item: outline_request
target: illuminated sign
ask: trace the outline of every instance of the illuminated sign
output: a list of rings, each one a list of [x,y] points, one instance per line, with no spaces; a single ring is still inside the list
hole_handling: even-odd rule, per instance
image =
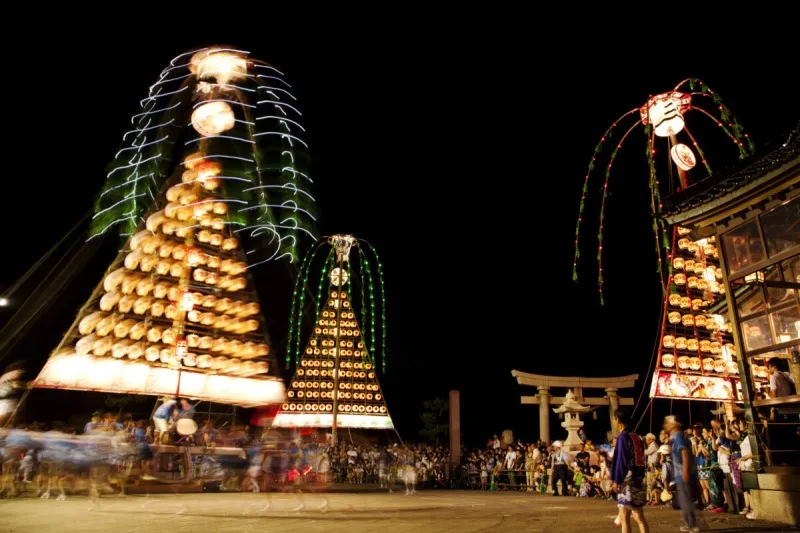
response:
[[[33,384],[38,388],[47,388],[150,395],[180,395],[195,399],[250,407],[284,402],[285,388],[281,380],[273,379],[261,379],[209,374],[158,367],[132,361],[85,356],[72,352],[51,357]]]
[[[654,374],[650,394],[651,398],[689,399],[694,400],[723,401],[742,401],[740,384],[738,379],[715,376],[690,375],[664,371],[658,371]]]
[[[280,412],[275,418],[272,425],[274,427],[332,427],[333,419],[333,414],[313,414]],[[337,427],[348,428],[377,429],[392,429],[394,428],[391,418],[387,415],[370,415],[348,414],[339,414],[337,417]]]

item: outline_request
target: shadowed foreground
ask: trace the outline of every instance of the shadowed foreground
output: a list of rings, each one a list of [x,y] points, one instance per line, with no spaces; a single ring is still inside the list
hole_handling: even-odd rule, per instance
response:
[[[450,491],[428,491],[409,496],[403,493],[305,494],[301,497],[293,494],[181,494],[139,495],[123,497],[106,496],[93,503],[83,497],[75,497],[63,502],[37,499],[13,499],[0,501],[0,528],[15,533],[51,531],[88,533],[102,531],[148,533],[184,531],[229,532],[261,530],[282,532],[317,531],[350,533],[371,532],[478,532],[502,527],[515,532],[581,532],[620,531],[612,522],[617,509],[613,502],[517,493],[489,493]],[[707,522],[710,530],[731,533],[741,531],[798,531],[790,527],[745,519],[737,516],[700,513]],[[647,509],[646,514],[653,533],[678,531],[679,512],[660,507]],[[296,511],[302,500],[306,508]],[[327,501],[327,509],[319,509]]]

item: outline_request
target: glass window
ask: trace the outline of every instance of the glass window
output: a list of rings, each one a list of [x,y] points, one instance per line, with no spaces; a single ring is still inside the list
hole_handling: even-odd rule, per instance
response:
[[[782,262],[782,264],[784,279],[787,282],[791,282],[800,283],[800,256],[796,256]]]
[[[783,205],[775,208],[761,216],[762,227],[769,255],[773,256],[787,250],[800,246],[800,196]]]
[[[761,261],[765,258],[763,247],[758,231],[755,218],[754,219],[730,231],[722,236],[723,243],[725,250],[727,263],[729,272],[734,273]]]
[[[763,315],[742,322],[742,331],[746,350],[751,351],[767,347],[774,344],[771,333],[768,321],[767,316]]]
[[[761,311],[765,310],[765,302],[762,287],[750,285],[736,290],[736,296],[737,308],[741,317],[745,317]]]
[[[800,338],[800,307],[794,306],[783,310],[772,312],[770,316],[776,336],[775,343],[781,343],[788,342]]]

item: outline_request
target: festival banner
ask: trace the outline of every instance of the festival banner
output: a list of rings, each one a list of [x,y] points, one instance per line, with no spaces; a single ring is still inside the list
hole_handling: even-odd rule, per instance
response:
[[[685,399],[715,401],[742,401],[740,384],[738,379],[715,376],[709,376],[682,374],[662,370],[654,373],[650,394],[651,398]]]

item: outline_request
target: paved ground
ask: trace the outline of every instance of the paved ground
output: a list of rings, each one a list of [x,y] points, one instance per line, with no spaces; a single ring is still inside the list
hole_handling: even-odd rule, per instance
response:
[[[93,504],[84,497],[74,497],[62,502],[29,498],[0,500],[0,533],[48,532],[145,532],[152,533],[186,531],[202,533],[252,531],[278,531],[285,533],[312,531],[340,533],[378,532],[382,533],[473,532],[485,531],[582,533],[620,530],[612,524],[617,509],[613,502],[517,493],[484,493],[473,491],[428,491],[409,496],[402,493],[318,494],[302,495],[306,508],[296,512],[301,496],[273,493],[269,509],[263,509],[269,498],[263,494],[186,494],[134,495],[125,497],[105,496]],[[702,513],[710,529],[722,533],[753,531],[799,531],[762,521],[747,520],[737,516]],[[647,508],[646,515],[653,533],[678,531],[678,512],[665,508]],[[326,512],[318,509],[326,500],[329,504]]]

